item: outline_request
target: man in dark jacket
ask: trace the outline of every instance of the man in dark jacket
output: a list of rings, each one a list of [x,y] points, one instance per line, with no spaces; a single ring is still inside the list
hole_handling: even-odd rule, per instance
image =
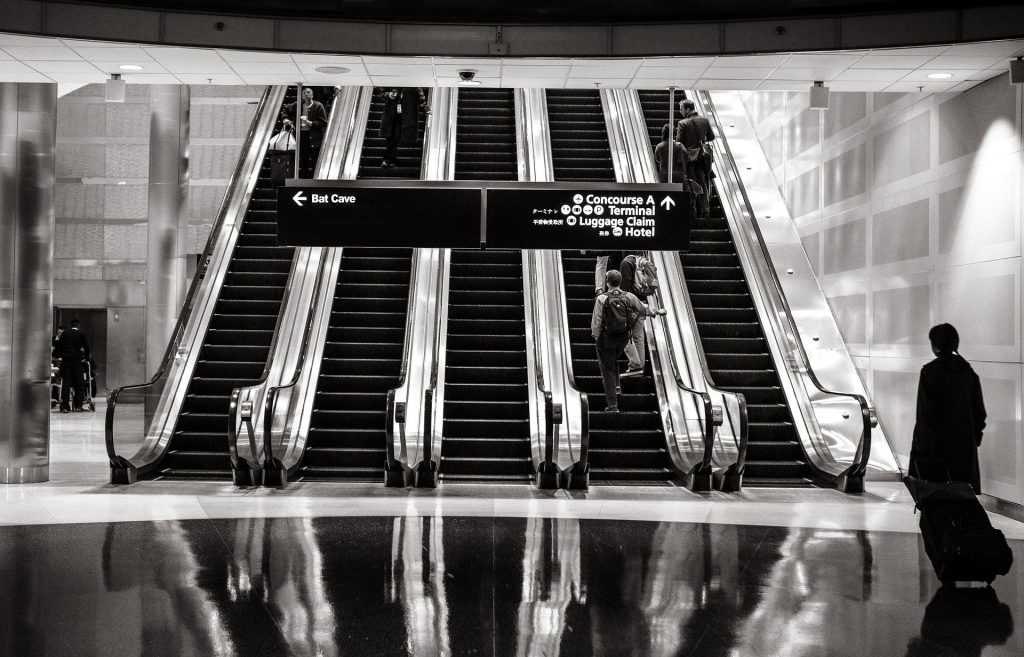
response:
[[[621,289],[622,277],[619,271],[613,269],[608,271],[606,275],[607,292],[600,295],[596,299],[592,315],[591,332],[596,344],[598,361],[606,396],[606,412],[619,413],[617,397],[619,388],[619,375],[617,361],[618,355],[630,339],[630,330],[617,335],[609,333],[605,324],[605,307],[611,297],[622,298],[630,310],[630,315],[636,324],[640,324],[639,318],[647,316],[662,315],[667,314],[664,309],[655,310],[643,303],[632,294]]]
[[[71,329],[63,333],[58,340],[57,350],[60,361],[60,369],[62,382],[61,403],[61,412],[71,412],[70,397],[71,389],[74,389],[74,411],[81,411],[86,394],[85,368],[82,361],[89,359],[90,353],[86,338],[80,331],[80,322],[77,318],[71,321]]]
[[[936,358],[922,368],[919,382],[916,417],[910,458],[913,465],[922,459],[939,461],[945,465],[952,480],[970,483],[976,492],[980,494],[980,473],[977,449],[981,444],[986,415],[979,378],[964,358],[958,353],[959,335],[951,324],[941,324],[929,330],[929,338]],[[918,469],[925,470],[923,462]]]
[[[672,174],[673,182],[684,182],[687,161],[686,152],[681,143],[670,139],[671,127],[667,122],[662,129],[662,141],[655,147],[654,156],[659,176],[659,181],[663,183],[669,182],[668,177],[669,161],[670,157],[672,161]]]
[[[700,201],[701,214],[706,216],[709,212],[709,203],[710,193],[709,186],[711,178],[711,159],[703,154],[703,144],[714,140],[716,136],[708,119],[699,115],[692,100],[684,100],[682,104],[683,110],[683,119],[678,122],[677,129],[677,140],[681,142],[687,153],[687,176],[695,181],[703,189],[703,196]]]
[[[312,178],[318,159],[328,121],[327,113],[323,104],[315,100],[313,89],[307,86],[303,88],[299,138],[300,156],[300,177],[307,178]],[[283,108],[283,123],[285,127],[290,129],[295,119],[297,110],[296,103],[290,103]]]
[[[397,150],[399,145],[410,145],[416,142],[421,111],[425,114],[429,114],[426,96],[422,88],[406,88],[385,88],[381,90],[385,103],[380,123],[379,136],[386,140],[385,152],[381,166],[387,169],[396,166]]]
[[[642,376],[646,359],[646,346],[644,322],[646,316],[640,316],[632,329],[630,341],[625,345],[624,350],[628,363],[627,370],[620,376],[627,377]],[[638,290],[635,283],[636,275],[637,253],[624,256],[620,264],[620,271],[622,279],[622,289],[631,293],[643,304],[648,304],[648,297]]]

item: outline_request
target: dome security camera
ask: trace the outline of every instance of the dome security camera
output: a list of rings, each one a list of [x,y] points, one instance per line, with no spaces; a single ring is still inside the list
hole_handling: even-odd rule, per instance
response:
[[[476,74],[476,70],[461,70],[457,72],[461,81],[468,82],[472,82],[474,79]]]

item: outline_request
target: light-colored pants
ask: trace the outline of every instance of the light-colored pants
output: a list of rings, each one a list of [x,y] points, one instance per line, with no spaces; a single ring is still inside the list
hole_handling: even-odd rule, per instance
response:
[[[624,352],[628,360],[628,366],[630,370],[643,369],[646,359],[646,351],[644,321],[647,317],[641,316],[637,320],[632,330],[629,342],[625,345]]]
[[[601,255],[596,257],[595,276],[595,291],[599,289],[605,291],[606,275],[608,267],[609,257],[608,255]]]

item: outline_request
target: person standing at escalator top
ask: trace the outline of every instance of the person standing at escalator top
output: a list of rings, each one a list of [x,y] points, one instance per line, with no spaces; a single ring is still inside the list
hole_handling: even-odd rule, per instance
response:
[[[60,411],[65,413],[71,411],[71,392],[74,391],[74,411],[83,411],[83,403],[86,398],[86,370],[84,362],[89,360],[90,352],[87,340],[80,330],[80,322],[77,318],[71,321],[71,329],[64,332],[58,340],[57,350],[60,361],[60,369],[62,384]]]
[[[705,145],[716,138],[715,134],[709,120],[696,112],[695,103],[690,99],[682,101],[683,117],[678,123],[676,138],[686,148],[687,158],[687,177],[692,178],[701,188],[703,193],[699,201],[701,216],[709,216],[710,191],[709,187],[712,176],[711,169],[711,158],[708,150]]]
[[[685,180],[686,166],[686,152],[682,144],[678,141],[670,139],[671,126],[667,122],[662,129],[662,141],[655,147],[654,156],[659,176],[659,182],[668,183],[669,158],[672,157],[672,172],[673,182],[681,182]]]
[[[300,169],[299,176],[303,178],[312,178],[315,166],[318,160],[328,121],[327,113],[323,104],[315,100],[312,87],[307,86],[303,88],[299,131],[300,161]],[[284,127],[289,130],[293,129],[293,121],[296,116],[297,106],[295,102],[285,105],[282,115]]]
[[[425,116],[430,113],[425,92],[422,88],[398,87],[386,87],[379,90],[385,101],[379,129],[379,136],[387,141],[381,168],[392,168],[396,166],[398,145],[412,145],[416,142],[421,111]]]

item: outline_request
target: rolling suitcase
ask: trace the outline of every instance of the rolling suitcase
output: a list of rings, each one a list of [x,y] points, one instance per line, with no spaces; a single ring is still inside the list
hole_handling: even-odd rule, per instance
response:
[[[988,517],[969,484],[962,482],[949,482],[947,473],[944,481],[930,481],[921,477],[907,476],[904,480],[921,514],[920,526],[926,552],[939,579],[944,583],[972,581],[990,583],[999,575],[1006,575],[1013,561],[1012,553],[1002,532],[992,527]],[[916,474],[920,469],[911,465]]]

